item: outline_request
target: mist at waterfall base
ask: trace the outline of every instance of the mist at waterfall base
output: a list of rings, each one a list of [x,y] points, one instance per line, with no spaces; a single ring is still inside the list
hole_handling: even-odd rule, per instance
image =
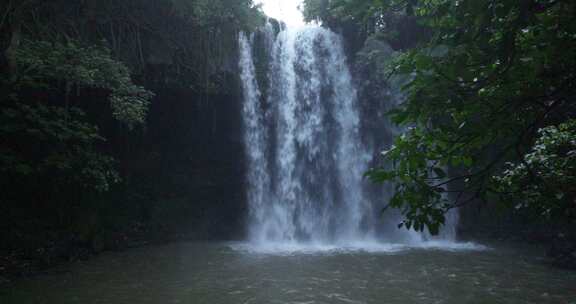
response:
[[[455,242],[455,229],[458,220],[457,213],[449,214],[443,231],[437,236],[397,228],[401,215],[390,211],[383,215],[381,211],[391,196],[390,188],[373,186],[362,176],[373,161],[375,148],[369,139],[374,132],[390,134],[388,141],[401,132],[389,123],[382,129],[368,128],[362,124],[362,113],[341,37],[327,29],[317,26],[282,27],[278,33],[270,22],[258,32],[250,35],[243,33],[239,34],[239,62],[243,93],[243,129],[247,167],[247,198],[249,206],[248,232],[249,242],[243,247],[262,252],[287,252],[360,250],[389,252],[413,248],[436,248],[452,250],[482,248],[476,244]],[[397,101],[401,100],[401,95],[397,94]]]

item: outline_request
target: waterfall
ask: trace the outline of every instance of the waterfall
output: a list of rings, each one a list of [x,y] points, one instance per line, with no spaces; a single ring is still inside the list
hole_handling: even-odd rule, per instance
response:
[[[373,149],[363,142],[363,131],[357,94],[349,68],[341,37],[327,29],[316,26],[283,29],[276,36],[269,22],[258,34],[263,43],[258,43],[258,53],[267,54],[261,58],[255,58],[255,36],[241,33],[239,37],[241,82],[244,96],[243,105],[244,138],[247,163],[247,197],[249,205],[249,238],[253,243],[324,244],[346,245],[356,242],[373,242],[387,239],[379,227],[379,212],[383,197],[368,192],[369,182],[362,177],[372,159]],[[414,232],[402,231],[403,239],[423,241],[426,237]],[[259,81],[263,74],[267,81]]]
[[[256,77],[256,71],[254,66],[252,46],[253,44],[253,36],[247,37],[244,33],[240,33],[239,40],[241,79],[243,87],[243,97],[244,101],[242,111],[244,126],[244,136],[247,158],[247,179],[248,185],[247,198],[250,204],[250,218],[263,218],[266,210],[270,186],[270,177],[266,151],[267,141],[265,114],[260,104],[261,92]]]

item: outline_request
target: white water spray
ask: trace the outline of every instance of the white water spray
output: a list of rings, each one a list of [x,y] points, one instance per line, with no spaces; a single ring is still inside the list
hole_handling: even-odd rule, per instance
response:
[[[252,243],[263,246],[292,246],[365,247],[369,244],[384,244],[389,238],[377,227],[382,224],[378,215],[383,197],[371,194],[366,189],[368,182],[362,177],[372,158],[372,149],[362,142],[362,131],[359,103],[340,36],[322,27],[312,26],[285,29],[274,35],[273,27],[268,23],[260,35],[265,42],[259,44],[267,56],[266,71],[259,71],[268,78],[264,85],[259,84],[254,55],[254,36],[239,34],[240,56],[239,64],[244,95],[243,112],[245,148],[247,159],[247,172],[249,213],[249,238]],[[424,235],[407,231],[394,230],[395,242],[401,233],[402,242],[420,246],[428,238]],[[453,239],[454,235],[450,233],[445,239]],[[450,230],[456,224],[448,222]]]

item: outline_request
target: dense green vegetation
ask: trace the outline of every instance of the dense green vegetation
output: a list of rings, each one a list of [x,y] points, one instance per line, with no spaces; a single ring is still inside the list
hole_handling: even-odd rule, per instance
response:
[[[366,174],[375,182],[394,182],[397,188],[389,206],[401,209],[405,217],[404,226],[418,230],[428,229],[435,234],[450,209],[476,202],[489,201],[527,216],[551,222],[573,222],[576,218],[576,171],[574,165],[576,154],[574,122],[576,106],[573,100],[576,90],[576,3],[569,0],[484,0],[464,1],[428,0],[331,0],[305,0],[305,15],[310,20],[320,20],[328,23],[353,22],[366,34],[386,42],[402,51],[384,71],[389,77],[408,74],[409,78],[403,89],[407,100],[390,114],[393,122],[406,127],[406,131],[383,156],[393,164],[390,168],[375,168]],[[401,43],[409,24],[416,32],[417,43],[410,45]]]
[[[179,182],[162,179],[174,165],[161,158],[173,148],[169,135],[155,135],[149,128],[160,128],[167,123],[156,113],[155,125],[150,127],[148,114],[152,108],[176,112],[182,109],[217,110],[210,99],[235,92],[228,61],[234,60],[237,33],[242,30],[250,30],[263,23],[263,15],[251,0],[131,0],[125,1],[71,0],[7,0],[0,4],[0,181],[2,188],[0,202],[0,267],[9,272],[12,263],[21,258],[25,260],[63,258],[74,258],[75,252],[54,253],[49,251],[69,251],[78,246],[97,251],[126,240],[128,232],[142,229],[155,219],[151,212],[194,213],[206,212],[198,202],[180,202],[174,185]],[[200,153],[184,144],[178,146],[188,159],[199,157]],[[180,94],[191,103],[175,110],[174,102]],[[160,199],[166,201],[165,207],[153,208]],[[169,96],[161,100],[154,97],[159,93]],[[180,117],[171,117],[168,123],[174,124]],[[166,148],[154,148],[162,140]],[[175,219],[171,219],[157,224],[161,226]],[[181,117],[185,123],[194,118]],[[205,180],[213,178],[206,173]],[[207,124],[214,133],[214,126]]]

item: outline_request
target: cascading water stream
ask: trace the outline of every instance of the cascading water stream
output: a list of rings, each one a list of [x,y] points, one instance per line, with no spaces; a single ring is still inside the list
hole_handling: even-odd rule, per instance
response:
[[[346,246],[359,242],[375,244],[377,239],[386,241],[386,233],[380,233],[378,218],[382,197],[367,191],[367,181],[362,177],[372,159],[372,149],[361,141],[363,133],[371,131],[362,129],[359,104],[340,36],[322,27],[312,26],[282,29],[277,35],[269,22],[260,32],[259,54],[264,53],[266,58],[255,58],[254,35],[248,36],[243,33],[239,35],[240,57],[239,64],[244,95],[243,112],[245,148],[247,159],[248,200],[250,209],[249,222],[249,238],[255,244],[302,244]],[[402,231],[404,241],[421,242],[427,237],[413,232]],[[258,81],[264,75],[267,81]]]

